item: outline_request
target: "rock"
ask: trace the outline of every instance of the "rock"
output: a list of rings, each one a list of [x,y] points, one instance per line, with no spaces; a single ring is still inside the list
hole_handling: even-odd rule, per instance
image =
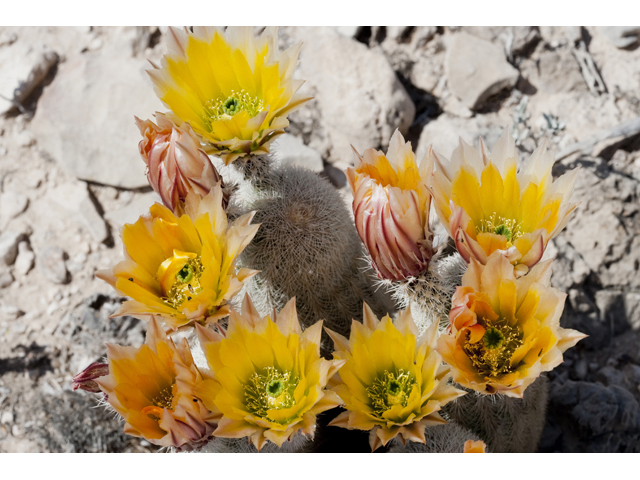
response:
[[[630,292],[625,294],[625,310],[626,318],[632,328],[636,330],[640,329],[640,293]]]
[[[462,30],[472,35],[489,41],[499,45],[504,45],[505,49],[512,57],[523,55],[529,51],[541,40],[540,29],[537,27],[528,26],[502,27],[475,27],[463,27]]]
[[[527,60],[520,65],[520,69],[523,77],[537,89],[542,92],[549,94],[574,91],[579,92],[588,92],[588,87],[581,72],[580,67],[570,49],[558,49],[556,50],[541,50],[536,59]]]
[[[17,258],[15,262],[15,271],[22,275],[26,275],[33,267],[35,259],[35,255],[31,249],[28,242],[24,241],[21,241],[18,246],[18,254]]]
[[[359,26],[335,26],[337,27],[333,27],[337,32],[346,37],[353,38],[355,38],[361,31],[363,27]]]
[[[24,147],[30,147],[36,143],[36,139],[34,133],[29,130],[23,130],[16,135],[16,141],[19,146]]]
[[[8,410],[3,412],[1,417],[0,418],[0,424],[5,425],[12,424],[14,420],[14,416],[12,411]]]
[[[604,26],[599,27],[601,31],[610,42],[618,48],[631,48],[640,43],[640,26]]]
[[[53,66],[57,64],[59,57],[55,52],[49,51],[34,47],[25,42],[19,41],[9,47],[0,49],[0,64],[2,68],[0,72],[0,114],[6,113],[14,107],[23,103],[29,96],[43,81]]]
[[[5,225],[7,224],[9,220],[16,217],[25,211],[29,203],[29,199],[24,195],[17,192],[5,192],[0,195],[0,224]]]
[[[285,134],[278,137],[274,145],[272,150],[276,159],[282,164],[295,165],[307,168],[317,173],[323,171],[324,167],[320,153],[304,144],[302,140],[295,136],[290,134]]]
[[[79,181],[72,181],[58,186],[47,193],[47,197],[54,203],[63,208],[69,216],[69,218],[83,225],[97,242],[104,242],[109,236],[109,231],[105,222],[98,212],[92,199],[86,183]]]
[[[18,254],[18,243],[24,234],[17,231],[8,230],[0,234],[0,261],[4,263],[4,265],[9,266],[13,264]]]
[[[488,147],[492,147],[497,141],[502,133],[503,127],[508,122],[504,122],[495,114],[488,114],[467,119],[457,117],[450,114],[444,113],[428,123],[421,132],[416,151],[417,158],[421,159],[427,152],[428,147],[432,144],[435,151],[449,158],[454,149],[459,145],[459,137],[474,146],[479,147],[479,140],[480,136]]]
[[[38,170],[31,171],[27,174],[23,175],[21,179],[25,185],[30,188],[35,189],[39,187],[46,179],[46,172],[40,169],[36,169]]]
[[[39,145],[69,173],[81,179],[124,188],[136,188],[146,186],[145,165],[139,156],[136,146],[140,139],[139,132],[133,121],[133,115],[148,119],[161,106],[144,71],[146,65],[144,61],[120,55],[106,55],[90,52],[70,59],[61,65],[54,81],[44,90],[31,126],[38,139]]]
[[[485,40],[463,33],[455,35],[448,50],[445,64],[449,87],[452,93],[458,97],[466,107],[476,110],[482,107],[487,99],[505,89],[512,89],[518,80],[519,72],[506,61],[504,51],[499,47]]]
[[[15,320],[25,313],[16,306],[12,304],[2,304],[0,307],[0,312],[4,318],[10,320]]]
[[[0,275],[0,288],[5,288],[12,284],[14,280],[13,276],[10,271],[6,270],[4,270]]]
[[[122,208],[105,212],[105,217],[115,231],[119,231],[127,223],[134,223],[142,215],[148,212],[150,207],[155,203],[162,203],[161,198],[153,191],[134,195],[132,201]]]
[[[322,123],[327,133],[331,150],[331,161],[353,161],[354,155],[351,149],[351,144],[359,151],[372,147],[386,147],[396,128],[405,134],[414,120],[415,106],[380,49],[370,49],[357,41],[339,34],[330,28],[304,28],[295,30],[305,43],[301,53],[300,77],[305,79],[315,89]]]
[[[45,277],[54,283],[59,284],[63,284],[69,281],[69,277],[65,263],[65,252],[58,247],[53,246],[49,246],[38,252],[37,259],[37,268]]]

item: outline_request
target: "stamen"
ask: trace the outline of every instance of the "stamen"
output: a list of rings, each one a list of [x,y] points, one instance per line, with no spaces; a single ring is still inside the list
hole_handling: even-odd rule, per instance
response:
[[[185,301],[191,300],[192,296],[198,294],[202,289],[200,282],[200,278],[204,270],[200,257],[189,259],[175,277],[175,281],[166,296],[163,300],[168,304],[175,308],[179,308]]]
[[[476,229],[478,233],[482,232],[493,233],[505,236],[507,240],[507,246],[511,247],[516,240],[524,233],[519,222],[514,219],[509,219],[498,215],[494,213],[487,218],[482,219],[479,226]]]
[[[223,120],[228,120],[241,111],[246,111],[250,117],[254,117],[264,109],[263,101],[257,97],[253,97],[244,90],[237,91],[232,91],[230,97],[220,97],[206,102],[205,107],[205,116],[202,118],[209,128],[214,121]]]
[[[157,421],[161,418],[163,409],[166,408],[172,411],[173,393],[173,385],[165,388],[150,401],[154,404],[143,408],[141,411],[142,414],[150,416],[153,419]]]
[[[382,374],[375,379],[372,385],[366,390],[368,395],[372,402],[373,414],[381,418],[384,413],[395,405],[399,405],[406,406],[413,386],[417,383],[414,377],[409,373],[401,369],[394,373],[391,373],[385,370]]]
[[[523,344],[523,335],[517,327],[509,325],[506,319],[498,319],[497,321],[489,323],[482,319],[478,320],[486,329],[485,333],[481,341],[474,343],[469,343],[470,333],[467,334],[467,342],[463,347],[463,349],[473,364],[481,375],[490,376],[496,376],[512,372],[516,366],[511,366],[511,361],[514,351]]]
[[[267,367],[262,374],[254,372],[249,381],[249,383],[244,385],[246,405],[248,411],[257,416],[273,421],[268,415],[268,411],[273,409],[277,410],[289,408],[295,403],[293,394],[299,381],[298,377],[293,376],[291,372],[281,372],[274,367]]]

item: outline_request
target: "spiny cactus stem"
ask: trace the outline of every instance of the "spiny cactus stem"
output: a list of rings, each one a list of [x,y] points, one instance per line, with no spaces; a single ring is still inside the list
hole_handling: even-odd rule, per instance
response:
[[[251,155],[248,157],[241,157],[233,163],[234,167],[243,174],[244,180],[250,182],[254,187],[259,189],[266,188],[269,184],[269,178],[273,163],[273,159],[269,153],[264,155]]]
[[[412,314],[421,334],[435,321],[439,321],[439,330],[443,332],[449,323],[448,317],[451,304],[451,298],[457,286],[461,284],[461,279],[466,269],[466,264],[459,254],[455,253],[449,256],[444,256],[437,254],[433,257],[427,269],[416,277],[412,277],[398,282],[383,281],[401,308],[411,307]]]

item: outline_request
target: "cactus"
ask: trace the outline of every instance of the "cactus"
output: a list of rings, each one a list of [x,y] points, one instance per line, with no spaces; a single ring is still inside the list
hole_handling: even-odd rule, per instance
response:
[[[382,281],[392,293],[394,299],[398,302],[399,308],[410,307],[419,330],[421,334],[436,320],[439,324],[439,330],[443,331],[449,324],[449,311],[451,307],[451,298],[456,288],[461,282],[461,278],[468,266],[457,252],[448,256],[444,256],[439,253],[433,257],[427,269],[416,277],[406,279],[398,282]]]
[[[257,234],[240,259],[241,264],[261,271],[252,280],[247,289],[259,313],[264,316],[274,308],[281,309],[290,298],[296,297],[296,306],[301,323],[308,326],[323,318],[328,328],[348,336],[352,319],[362,321],[362,301],[367,302],[377,315],[383,316],[394,307],[381,291],[376,293],[370,269],[364,257],[364,251],[348,211],[339,194],[329,182],[310,171],[299,167],[272,165],[266,155],[239,166],[244,178],[234,178],[238,183],[238,191],[233,208],[238,212],[256,210],[253,222],[261,224]],[[323,352],[331,352],[331,342],[323,338]],[[238,198],[244,201],[238,205]]]
[[[522,399],[514,398],[498,394],[494,395],[485,395],[466,389],[469,393],[446,405],[443,409],[445,417],[472,431],[487,443],[489,451],[497,453],[516,452],[525,453],[537,451],[545,422],[548,393],[548,381],[545,376],[541,376],[526,389]]]
[[[408,442],[405,446],[395,438],[388,451],[390,453],[462,453],[464,448],[464,443],[470,439],[475,441],[480,439],[477,435],[455,423],[427,427],[425,430],[425,436],[426,440],[425,444],[413,442]]]
[[[313,443],[312,439],[302,434],[297,434],[289,441],[284,442],[280,448],[273,443],[269,442],[258,452],[257,448],[245,438],[215,438],[198,450],[193,453],[310,453]]]

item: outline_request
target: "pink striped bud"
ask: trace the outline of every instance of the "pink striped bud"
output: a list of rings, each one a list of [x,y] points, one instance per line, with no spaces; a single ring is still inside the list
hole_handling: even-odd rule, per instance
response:
[[[426,187],[426,178],[427,166],[425,160],[418,165],[410,143],[406,143],[400,132],[396,131],[390,141],[389,148],[386,156],[380,151],[366,149],[362,157],[356,152],[359,162],[356,167],[347,169],[347,177],[354,194],[353,208],[356,227],[359,234],[368,251],[379,278],[397,281],[416,276],[425,270],[433,254],[432,244],[433,234],[430,230],[428,221],[431,197]]]
[[[149,120],[143,121],[135,117],[136,123],[143,137],[139,144],[139,151],[148,168],[147,173],[148,182],[151,186],[160,196],[165,206],[169,208],[177,215],[182,215],[184,211],[184,201],[189,191],[194,191],[202,197],[206,196],[214,185],[219,184],[224,187],[221,177],[202,148],[196,135],[188,123],[182,123],[179,127],[165,114],[155,112],[157,125]],[[228,202],[228,195],[223,195],[223,204],[225,208]]]
[[[109,374],[109,369],[107,364],[98,362],[94,362],[83,370],[83,371],[73,377],[72,389],[74,390],[81,389],[93,393],[100,393],[101,389],[95,381],[98,378]]]

